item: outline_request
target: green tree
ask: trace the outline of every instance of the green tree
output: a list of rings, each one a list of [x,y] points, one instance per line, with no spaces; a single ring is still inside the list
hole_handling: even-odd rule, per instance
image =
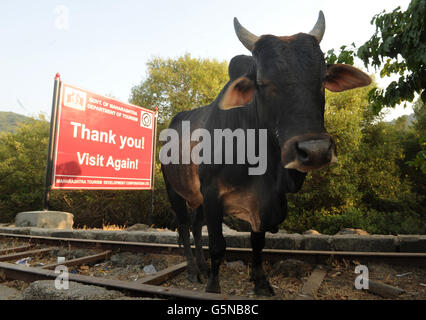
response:
[[[391,124],[380,121],[382,117],[373,114],[369,106],[368,93],[374,83],[368,87],[339,93],[326,92],[325,124],[328,131],[335,139],[338,153],[338,160],[337,164],[308,174],[300,193],[288,195],[289,205],[289,217],[283,224],[284,229],[299,232],[312,228],[324,233],[332,234],[346,227],[362,228],[372,233],[426,233],[426,227],[422,206],[423,196],[416,192],[411,174],[404,175],[401,169],[406,157],[404,140],[410,129],[401,121]]]
[[[42,205],[43,191],[46,165],[48,138],[49,140],[49,123],[42,117],[39,119],[32,119],[19,126],[15,133],[4,133],[0,135],[0,221],[9,222],[17,212],[29,210],[34,210],[41,209]]]
[[[228,62],[220,62],[214,59],[213,60],[192,58],[189,53],[176,59],[156,57],[147,62],[147,72],[146,79],[136,86],[131,89],[131,102],[137,105],[154,108],[156,105],[159,110],[159,123],[166,125],[171,118],[177,113],[184,110],[188,110],[208,104],[212,102],[229,79],[227,70]]]
[[[426,102],[426,32],[425,27],[426,13],[426,0],[412,0],[405,12],[399,7],[389,13],[381,12],[373,17],[371,24],[375,24],[376,30],[372,37],[363,45],[358,49],[357,56],[364,62],[365,66],[371,65],[380,70],[381,77],[393,75],[397,75],[399,79],[390,83],[386,89],[374,88],[370,93],[370,99],[373,109],[377,113],[385,106],[392,107],[405,101],[412,102],[415,97],[415,93],[420,94],[423,102]]]
[[[413,133],[415,141],[417,152],[414,158],[409,160],[408,163],[411,166],[421,170],[423,174],[422,176],[426,175],[426,103],[419,99],[414,103],[413,108],[415,116],[415,119],[413,127]]]

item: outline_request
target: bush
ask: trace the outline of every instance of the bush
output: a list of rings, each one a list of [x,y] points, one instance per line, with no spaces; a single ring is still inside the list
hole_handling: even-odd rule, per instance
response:
[[[45,174],[49,133],[49,123],[42,118],[38,119],[33,119],[23,124],[19,125],[15,133],[2,133],[0,136],[0,222],[11,222],[17,212],[36,210],[42,207]]]
[[[350,208],[345,211],[337,214],[313,214],[305,211],[298,214],[290,213],[288,219],[283,223],[282,227],[288,231],[301,233],[308,229],[313,229],[319,231],[320,233],[333,235],[344,228],[357,228],[362,229],[372,234],[426,234],[426,226],[424,217],[417,213],[409,210],[402,212],[382,212],[371,209],[364,209]]]

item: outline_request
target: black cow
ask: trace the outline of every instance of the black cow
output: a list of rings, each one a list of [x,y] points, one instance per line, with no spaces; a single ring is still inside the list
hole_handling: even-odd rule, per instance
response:
[[[272,290],[262,268],[261,252],[264,247],[266,231],[275,232],[286,217],[287,209],[286,193],[299,191],[308,171],[319,169],[337,160],[335,143],[324,127],[325,88],[336,92],[371,84],[370,77],[354,67],[342,64],[326,65],[319,45],[325,29],[324,15],[320,12],[318,20],[311,32],[282,37],[267,35],[257,37],[241,26],[235,17],[234,24],[236,34],[244,46],[251,51],[252,56],[238,56],[232,59],[229,68],[230,80],[216,99],[210,105],[177,114],[169,125],[179,133],[180,160],[186,152],[184,145],[196,146],[197,141],[184,141],[182,127],[183,121],[189,121],[191,132],[199,128],[207,129],[213,137],[215,129],[255,129],[259,135],[261,129],[267,129],[266,155],[267,159],[266,171],[259,175],[249,175],[249,169],[254,167],[252,163],[222,164],[213,162],[214,150],[211,163],[204,162],[198,165],[192,161],[188,164],[163,164],[162,169],[170,202],[177,216],[179,233],[184,246],[188,265],[188,277],[193,281],[200,280],[199,276],[208,270],[201,248],[201,227],[205,218],[208,230],[211,267],[206,292],[220,292],[218,272],[225,253],[226,244],[222,232],[223,214],[231,214],[250,223],[252,228],[251,239],[253,253],[252,276],[255,286],[255,293],[259,295],[273,295]],[[196,263],[192,255],[189,242],[189,229],[191,225],[196,249]],[[259,138],[255,140],[255,149],[260,153],[261,147]],[[238,148],[234,145],[233,151],[235,160]]]

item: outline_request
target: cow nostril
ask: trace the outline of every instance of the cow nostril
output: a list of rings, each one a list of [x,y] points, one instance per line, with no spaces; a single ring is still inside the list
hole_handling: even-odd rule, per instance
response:
[[[297,145],[296,144],[296,148],[299,160],[303,162],[305,162],[309,160],[309,156],[308,153]]]

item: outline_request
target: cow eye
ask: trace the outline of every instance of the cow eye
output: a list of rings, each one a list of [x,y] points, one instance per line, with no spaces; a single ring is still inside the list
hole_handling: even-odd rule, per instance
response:
[[[258,87],[263,88],[269,85],[270,83],[269,81],[265,80],[257,80],[257,83]]]

